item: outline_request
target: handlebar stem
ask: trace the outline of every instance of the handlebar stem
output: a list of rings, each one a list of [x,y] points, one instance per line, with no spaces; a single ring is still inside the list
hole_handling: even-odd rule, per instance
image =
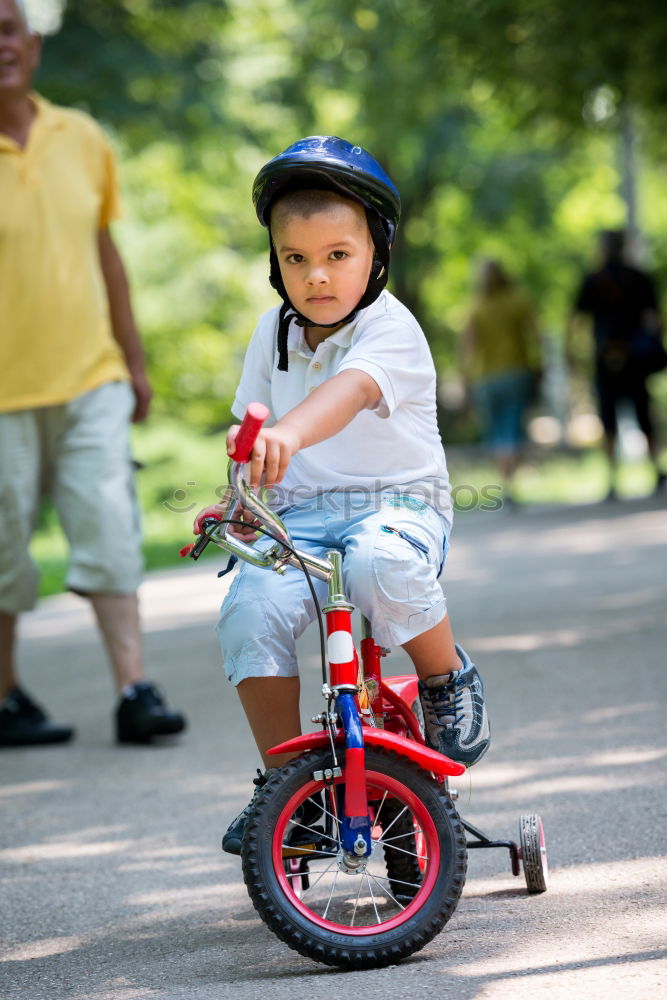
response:
[[[267,551],[262,552],[228,534],[229,524],[223,523],[211,533],[210,540],[231,553],[247,562],[262,568],[272,568],[279,572],[288,564],[301,569],[300,559],[281,544],[293,548],[291,537],[281,518],[257,497],[246,482],[243,475],[244,465],[231,459],[229,463],[229,480],[231,487],[230,495],[224,513],[224,520],[230,519],[239,505],[257,517],[261,522],[279,541]],[[329,581],[335,572],[331,560],[299,551],[298,555],[312,575],[325,581]]]

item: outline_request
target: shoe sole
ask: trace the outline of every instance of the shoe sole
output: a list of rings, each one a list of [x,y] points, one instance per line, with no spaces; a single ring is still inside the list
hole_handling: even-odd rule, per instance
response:
[[[39,734],[27,734],[23,737],[18,736],[13,738],[0,738],[0,747],[4,747],[9,748],[14,747],[37,746],[42,746],[65,743],[71,741],[74,736],[74,730],[65,731]]]

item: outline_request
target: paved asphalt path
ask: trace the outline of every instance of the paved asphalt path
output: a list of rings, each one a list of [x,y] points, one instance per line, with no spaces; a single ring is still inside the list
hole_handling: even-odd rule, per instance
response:
[[[22,623],[23,682],[59,719],[77,722],[77,742],[59,748],[0,751],[0,997],[24,1000],[207,1000],[343,995],[478,998],[524,1000],[530,997],[645,1000],[667,996],[666,845],[667,514],[663,502],[645,500],[577,508],[460,514],[445,582],[455,631],[483,671],[493,728],[493,749],[459,786],[459,810],[468,820],[499,838],[517,838],[519,815],[538,811],[545,821],[552,872],[548,893],[529,897],[522,878],[512,877],[506,851],[472,851],[463,899],[448,926],[427,948],[395,968],[345,974],[303,959],[272,936],[256,916],[241,880],[238,859],[219,853],[220,832],[248,799],[257,759],[233,694],[221,672],[212,628],[223,585],[216,580],[217,557],[148,578],[143,588],[149,670],[191,720],[188,732],[173,746],[117,748],[111,744],[111,685],[86,604],[71,595],[50,599]],[[316,646],[312,635],[303,642],[304,718],[319,709]],[[400,656],[391,657],[390,672],[404,672]]]

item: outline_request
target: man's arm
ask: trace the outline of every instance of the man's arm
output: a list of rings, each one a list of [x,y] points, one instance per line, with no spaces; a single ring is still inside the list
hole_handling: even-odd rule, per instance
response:
[[[135,394],[136,404],[133,418],[134,422],[144,421],[148,413],[152,392],[146,376],[143,351],[133,314],[130,298],[129,286],[123,262],[109,231],[106,227],[98,232],[98,245],[101,269],[106,287],[113,335],[122,350],[130,375],[132,387]]]
[[[349,424],[358,413],[377,404],[381,397],[381,390],[373,378],[361,370],[348,369],[334,376],[315,389],[305,400],[290,411],[272,427],[261,431],[254,446],[251,464],[251,484],[256,488],[265,473],[265,485],[270,486],[281,481],[291,458],[296,452],[333,436]],[[233,457],[234,440],[239,427],[232,427],[228,435],[227,444],[228,453]]]

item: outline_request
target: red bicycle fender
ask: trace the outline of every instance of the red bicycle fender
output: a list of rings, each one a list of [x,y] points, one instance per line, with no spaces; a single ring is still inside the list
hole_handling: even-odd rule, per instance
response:
[[[385,677],[381,678],[386,687],[390,687],[405,704],[410,711],[412,710],[412,705],[418,697],[418,678],[413,674],[409,675],[404,675]]]
[[[415,762],[426,771],[445,776],[458,776],[464,774],[466,770],[465,766],[427,747],[385,730],[363,726],[364,742],[366,746],[377,746],[390,750]],[[325,731],[305,734],[273,747],[267,752],[271,754],[301,752],[312,749],[320,749],[329,745],[329,735]],[[342,743],[344,739],[343,730],[337,730],[336,743]]]

